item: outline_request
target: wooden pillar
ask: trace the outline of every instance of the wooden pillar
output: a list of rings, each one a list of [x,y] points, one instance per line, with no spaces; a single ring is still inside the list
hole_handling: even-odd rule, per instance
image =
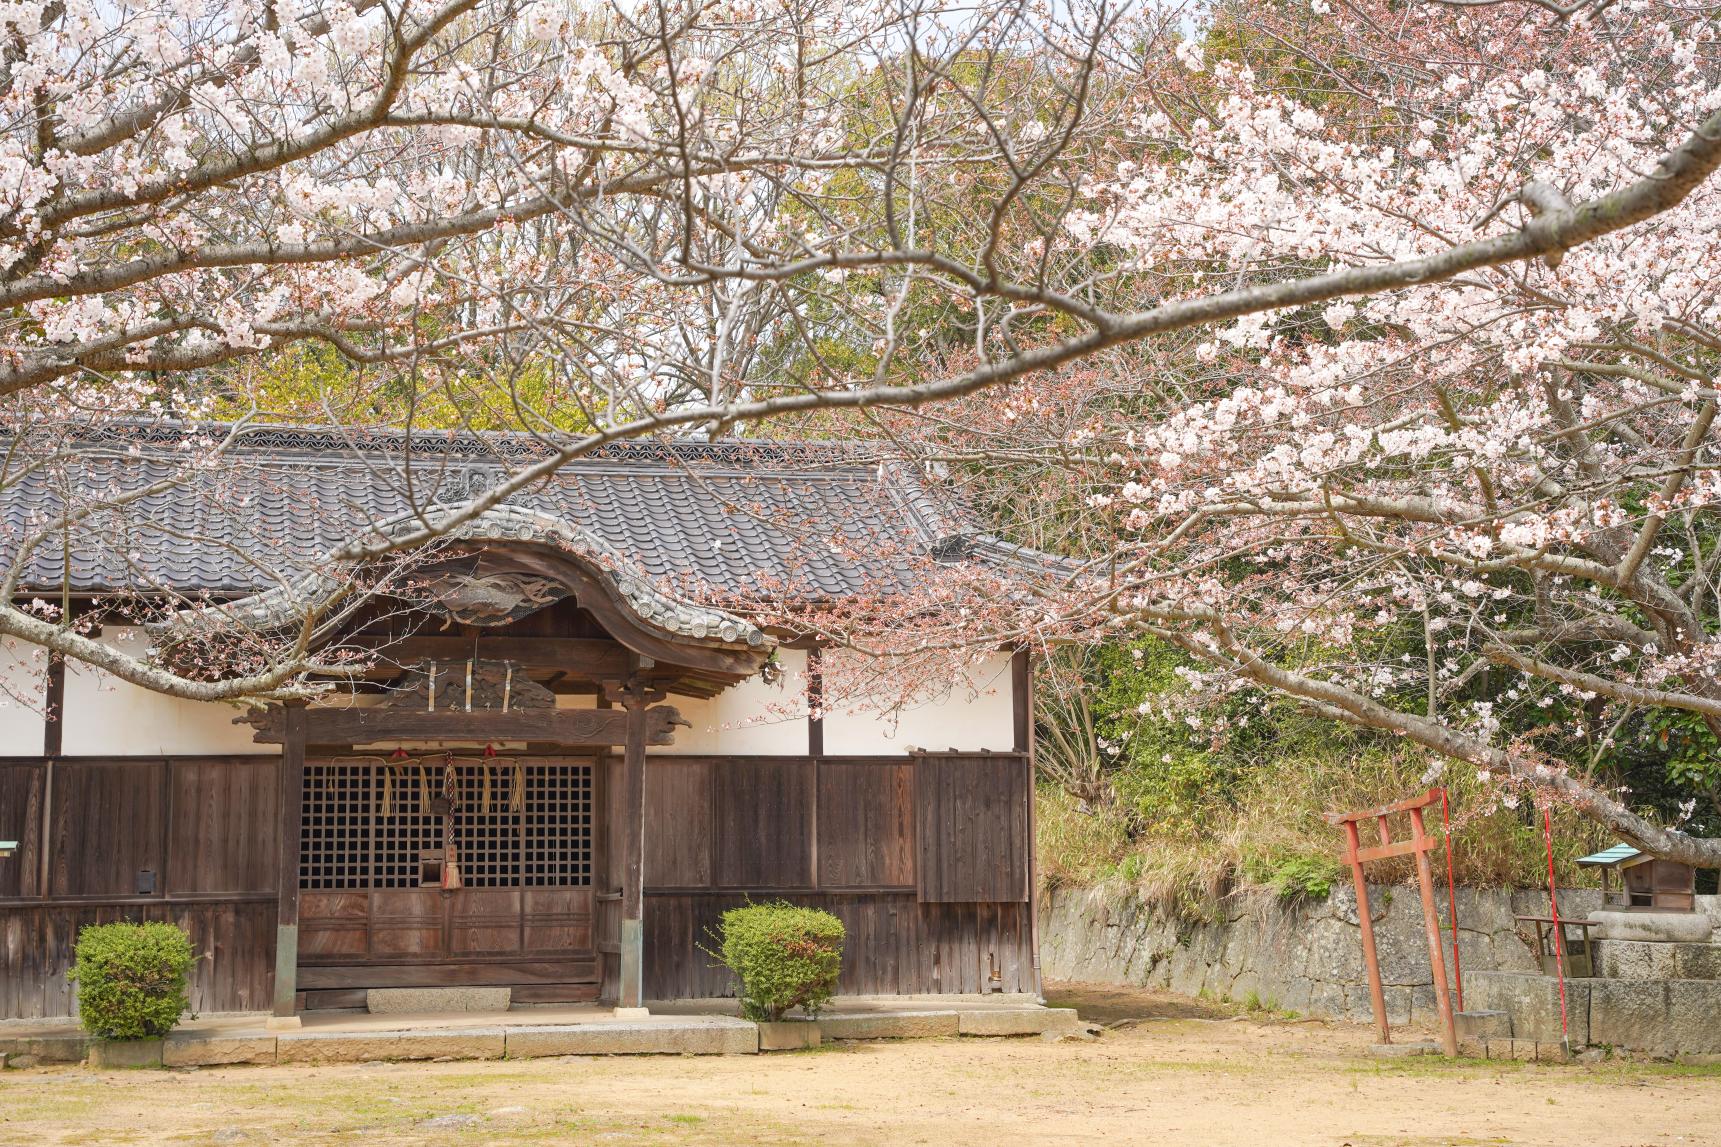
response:
[[[641,1008],[643,1004],[643,881],[646,721],[647,700],[643,690],[629,689],[622,698],[627,712],[626,741],[624,746],[622,823],[618,828],[617,838],[622,842],[623,867],[621,920],[619,934],[620,973],[617,1008]]]
[[[1458,1053],[1454,1016],[1449,992],[1439,924],[1434,898],[1432,874],[1422,808],[1412,808],[1410,812],[1415,848],[1415,861],[1430,958],[1434,992],[1442,1020],[1444,1049],[1447,1056],[1456,1057]]]
[[[1359,855],[1360,847],[1359,832],[1355,820],[1347,820],[1343,826],[1347,835],[1346,859],[1351,867],[1365,961],[1373,1009],[1380,1041],[1383,1045],[1391,1042],[1390,1033],[1372,923],[1372,916],[1365,875]]]
[[[810,757],[817,758],[824,755],[824,741],[822,652],[817,646],[807,650],[807,681],[806,688],[808,712],[808,752]]]
[[[305,760],[306,712],[303,702],[290,702],[284,708],[284,736],[279,771],[279,839],[277,879],[278,907],[273,1004],[273,1016],[284,1019],[295,1016],[296,981],[298,946],[300,847]]]
[[[1035,753],[1033,677],[1031,655],[1027,649],[1018,649],[1012,654],[1011,669],[1014,750],[1022,755],[1022,766],[1026,772],[1027,828],[1027,902],[1032,990],[1036,999],[1044,1000],[1040,953],[1038,877],[1037,870],[1037,770]]]

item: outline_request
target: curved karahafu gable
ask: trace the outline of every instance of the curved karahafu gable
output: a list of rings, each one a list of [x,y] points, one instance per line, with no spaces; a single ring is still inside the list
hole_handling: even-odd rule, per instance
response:
[[[488,561],[488,577],[528,574],[560,591],[556,596],[572,595],[608,624],[617,640],[644,655],[686,662],[690,648],[732,655],[714,658],[726,664],[763,660],[774,643],[760,628],[730,613],[679,599],[641,579],[618,571],[625,561],[600,537],[578,524],[523,507],[502,505],[448,528],[436,544],[444,548],[479,547]],[[239,625],[260,633],[298,626],[308,613],[328,614],[353,587],[350,579],[332,571],[335,563],[325,560],[317,568],[275,589],[220,604],[183,611],[150,627],[157,641],[170,642]],[[428,519],[405,513],[370,530],[384,540],[423,529]],[[425,594],[435,598],[436,577],[428,573]],[[500,611],[490,624],[502,624],[511,618],[511,611]],[[467,616],[469,623],[486,624],[483,619]],[[427,522],[434,529],[438,521],[432,515]]]

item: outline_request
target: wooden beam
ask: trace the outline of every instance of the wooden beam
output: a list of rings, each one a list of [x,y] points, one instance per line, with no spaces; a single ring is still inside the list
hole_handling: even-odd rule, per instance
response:
[[[63,654],[50,653],[46,673],[44,705],[45,709],[43,755],[51,759],[62,755],[64,717],[65,682],[65,666]]]
[[[307,723],[307,709],[302,703],[290,703],[282,709],[283,749],[279,767],[279,838],[277,879],[278,903],[273,1001],[273,1016],[285,1018],[294,1016],[297,985],[300,845]]]
[[[1033,732],[1033,722],[1030,660],[1027,649],[1019,649],[1013,653],[1011,661],[1011,673],[1014,752],[1029,753]]]
[[[619,835],[623,840],[622,908],[619,935],[620,972],[618,994],[618,1008],[638,1008],[643,1006],[643,927],[645,768],[648,711],[642,698],[636,690],[623,701],[627,708],[617,711],[625,716],[626,726],[623,777],[623,822]]]
[[[552,668],[571,674],[592,678],[616,677],[627,673],[630,653],[622,644],[608,639],[535,637],[419,635],[395,637],[360,634],[333,641],[331,648],[355,648],[372,652],[402,666],[428,660],[451,662],[475,658],[511,662],[526,668]]]
[[[823,697],[823,684],[821,650],[815,646],[807,651],[807,661],[808,749],[809,755],[816,758],[824,755],[824,723],[822,715]]]
[[[626,744],[631,736],[628,717],[624,710],[533,709],[508,711],[412,710],[378,707],[370,708],[316,708],[303,711],[304,742],[321,745],[349,745],[392,740],[524,741],[570,746],[605,746]],[[674,727],[687,724],[673,706],[657,706],[644,710],[641,717],[642,745],[672,745]],[[265,744],[286,743],[285,709],[273,708],[260,718],[242,718],[258,725],[253,741]]]

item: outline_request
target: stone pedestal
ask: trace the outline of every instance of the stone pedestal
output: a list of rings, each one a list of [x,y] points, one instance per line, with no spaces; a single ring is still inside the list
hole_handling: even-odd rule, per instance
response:
[[[1714,923],[1705,912],[1677,912],[1603,909],[1589,914],[1597,926],[1591,933],[1598,939],[1616,941],[1706,943],[1711,940]]]
[[[482,1012],[507,1011],[511,1003],[511,989],[507,987],[440,987],[436,988],[404,988],[370,989],[366,993],[367,1010],[372,1013]]]
[[[88,1062],[91,1067],[106,1069],[123,1068],[158,1068],[163,1066],[163,1039],[145,1039],[141,1040],[98,1040],[91,1043],[88,1052]]]

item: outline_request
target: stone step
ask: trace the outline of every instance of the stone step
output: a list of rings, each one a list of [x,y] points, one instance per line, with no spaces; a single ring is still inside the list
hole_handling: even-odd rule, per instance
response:
[[[1652,941],[1607,939],[1598,942],[1598,974],[1611,979],[1634,980],[1721,980],[1721,945],[1708,943]]]
[[[455,1012],[495,1012],[508,1010],[511,1004],[511,987],[478,987],[462,986],[456,987],[370,988],[366,994],[367,1010],[372,1013],[387,1014]]]

